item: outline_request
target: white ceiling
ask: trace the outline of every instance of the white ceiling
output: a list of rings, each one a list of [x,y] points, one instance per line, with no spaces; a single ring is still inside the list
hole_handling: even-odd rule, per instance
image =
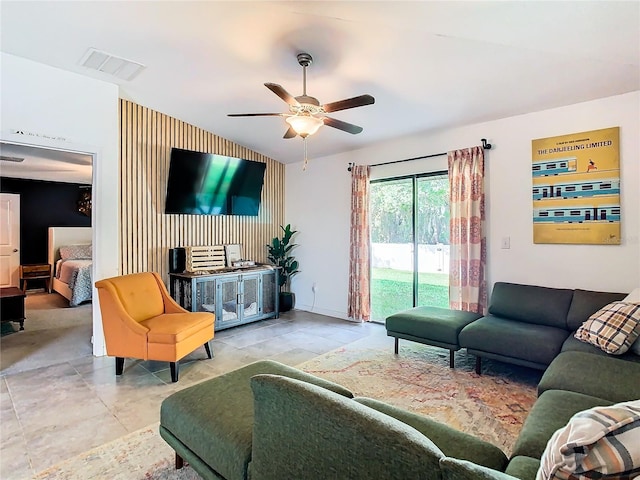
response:
[[[226,113],[286,112],[286,104],[262,85],[266,82],[278,83],[295,96],[301,94],[302,72],[295,55],[305,50],[315,58],[308,70],[308,93],[326,103],[367,93],[375,96],[376,104],[330,114],[335,118],[362,126],[364,131],[356,136],[325,126],[308,141],[310,158],[353,150],[399,136],[516,115],[628,92],[640,89],[640,1],[508,1],[368,2],[322,1],[202,2],[0,1],[0,48],[5,52],[92,77],[120,84],[120,96],[196,125],[286,163],[301,161],[303,149],[300,139],[282,140],[287,125],[279,117],[229,118]],[[90,46],[145,65],[145,69],[131,81],[121,81],[78,65]]]
[[[92,181],[92,156],[90,155],[39,148],[30,146],[0,143],[0,176],[15,178],[24,178],[39,180],[86,184],[90,185]],[[14,160],[9,160],[2,157],[7,157]]]

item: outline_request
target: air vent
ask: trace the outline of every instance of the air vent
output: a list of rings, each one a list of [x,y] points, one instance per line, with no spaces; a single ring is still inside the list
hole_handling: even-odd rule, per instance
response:
[[[90,48],[85,54],[80,61],[81,65],[87,68],[99,71],[123,80],[130,81],[146,67],[139,63],[129,60],[92,48]]]
[[[14,157],[7,156],[3,155],[0,155],[0,160],[5,161],[7,161],[19,163],[24,161],[24,158]]]

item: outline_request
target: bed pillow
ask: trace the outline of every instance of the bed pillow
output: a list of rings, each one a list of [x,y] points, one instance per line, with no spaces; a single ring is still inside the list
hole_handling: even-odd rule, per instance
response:
[[[59,250],[61,259],[63,260],[74,259],[92,259],[92,244],[82,244],[80,245],[71,245],[61,246]]]
[[[589,317],[579,328],[574,335],[577,339],[595,346],[607,353],[615,355],[620,355],[626,352],[636,340],[640,334],[640,304],[620,301],[610,303]]]
[[[542,455],[540,467],[535,480],[551,480],[570,479],[574,480],[635,478],[640,472],[640,443],[638,439],[640,432],[640,400],[603,407],[596,407],[575,414],[566,426],[556,431],[549,441]]]

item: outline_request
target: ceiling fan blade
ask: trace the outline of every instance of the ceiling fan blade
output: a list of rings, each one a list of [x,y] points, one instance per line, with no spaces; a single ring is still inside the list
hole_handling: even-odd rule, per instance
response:
[[[297,136],[297,132],[291,127],[289,127],[289,128],[285,133],[283,137],[284,139],[288,139],[293,138]]]
[[[352,108],[368,105],[375,103],[375,99],[370,95],[366,94],[355,97],[335,102],[330,103],[323,105],[323,109],[328,113]]]
[[[357,134],[362,132],[363,128],[359,126],[329,117],[323,117],[324,124],[331,127],[353,134]]]
[[[281,86],[277,84],[273,83],[265,83],[264,85],[288,104],[294,106],[298,106],[300,105],[298,101]]]
[[[244,117],[263,116],[284,116],[284,114],[280,113],[248,113],[246,114],[229,114],[226,116],[233,117]]]

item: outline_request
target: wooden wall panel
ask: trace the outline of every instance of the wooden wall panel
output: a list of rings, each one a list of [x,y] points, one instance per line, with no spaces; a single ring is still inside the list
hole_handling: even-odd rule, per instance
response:
[[[199,128],[126,100],[120,100],[120,169],[121,173],[120,220],[121,239],[120,244],[120,272],[124,274],[146,271],[157,271],[168,281],[168,250],[172,247],[242,243],[245,258],[266,263],[266,245],[275,236],[280,234],[280,225],[284,224],[284,165],[274,160]],[[164,211],[170,152],[172,147],[225,155],[266,163],[265,179],[258,217],[241,216],[165,215]]]

